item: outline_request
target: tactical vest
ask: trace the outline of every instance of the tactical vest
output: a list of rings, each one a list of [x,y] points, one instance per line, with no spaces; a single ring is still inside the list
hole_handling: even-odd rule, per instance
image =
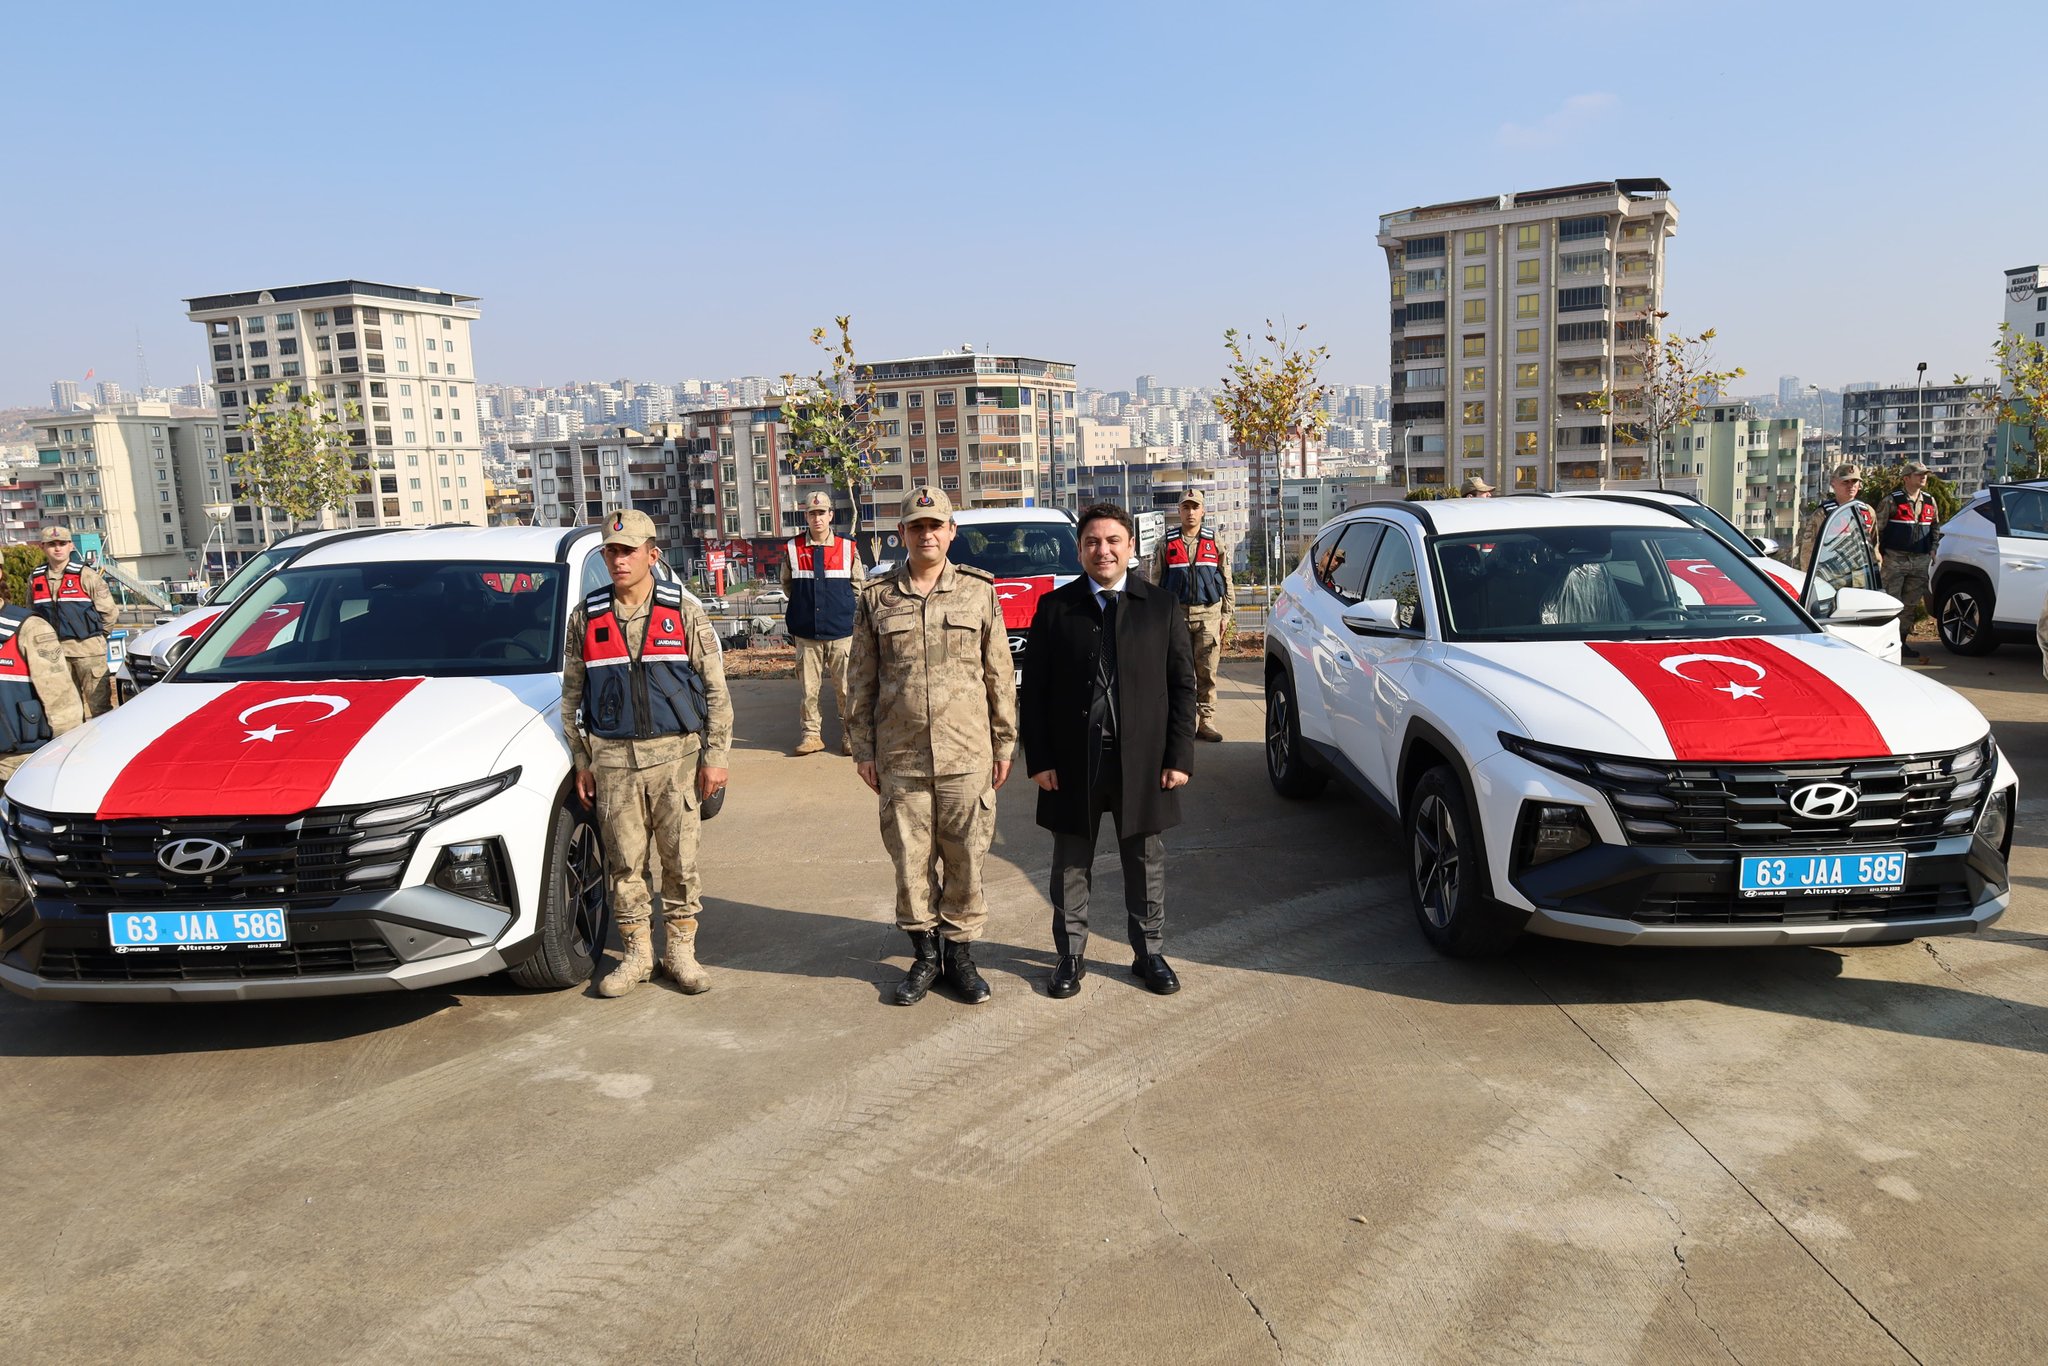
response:
[[[623,624],[615,611],[612,589],[600,589],[585,599],[584,663],[587,675],[581,716],[587,735],[609,739],[644,739],[701,732],[706,718],[706,692],[702,680],[691,664],[681,591],[677,586],[655,584],[646,635],[638,661],[634,660]]]
[[[855,594],[852,582],[853,565],[857,552],[852,540],[841,536],[824,545],[813,544],[807,537],[797,537],[788,543],[788,561],[791,571],[790,597],[784,615],[790,635],[816,640],[837,640],[852,636],[855,616]]]
[[[1205,529],[1199,531],[1191,554],[1182,530],[1177,528],[1167,534],[1164,544],[1164,582],[1161,586],[1184,605],[1210,606],[1223,601],[1224,587],[1219,545],[1213,533]]]
[[[1831,496],[1822,501],[1819,508],[1820,518],[1819,526],[1824,526],[1828,517],[1843,504]],[[1867,540],[1874,529],[1874,514],[1866,505],[1859,510],[1857,515],[1862,523],[1864,533]]]
[[[36,568],[29,574],[29,598],[33,610],[55,628],[60,640],[86,640],[104,635],[105,627],[82,580],[83,568],[76,561],[67,564],[55,593],[50,590],[48,565]]]
[[[1884,551],[1912,554],[1926,554],[1932,551],[1937,515],[1936,505],[1932,497],[1924,495],[1918,502],[1902,491],[1892,494],[1888,519],[1882,533],[1881,546]]]
[[[53,737],[43,705],[33,685],[29,664],[23,653],[19,632],[33,615],[26,608],[11,605],[0,607],[0,753],[24,753],[34,751]]]

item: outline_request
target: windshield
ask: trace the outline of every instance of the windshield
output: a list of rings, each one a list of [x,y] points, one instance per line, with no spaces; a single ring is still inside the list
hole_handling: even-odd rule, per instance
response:
[[[1670,512],[1723,541],[1738,553],[1746,557],[1758,554],[1757,547],[1729,520],[1713,509],[1702,504],[1684,502],[1673,504],[1657,504],[1659,510]]]
[[[1074,526],[1062,519],[1012,522],[978,522],[960,525],[949,556],[955,563],[975,566],[1002,580],[1052,575],[1077,575],[1080,571]]]
[[[564,626],[565,576],[561,566],[525,563],[400,561],[282,569],[232,607],[171,678],[188,682],[498,675],[558,671]]]
[[[1717,537],[1697,529],[1674,527],[1552,527],[1430,539],[1449,639],[1510,641],[1663,638],[1804,633],[1814,628],[1745,557]]]
[[[275,546],[264,550],[244,561],[227,579],[206,595],[202,605],[218,605],[231,603],[267,572],[304,549],[303,545]]]

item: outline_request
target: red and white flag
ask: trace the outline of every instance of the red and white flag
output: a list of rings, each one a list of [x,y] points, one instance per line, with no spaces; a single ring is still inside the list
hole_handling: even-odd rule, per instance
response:
[[[1761,637],[1699,641],[1591,642],[1588,647],[1619,672],[1650,705],[1678,760],[1745,762],[1832,760],[1891,754],[1892,750],[1873,719],[1855,697],[1789,651]]]
[[[319,806],[346,758],[385,715],[425,680],[409,678],[396,680],[241,683],[202,706],[138,750],[102,797],[96,814],[102,820],[204,816],[291,815]]]
[[[1039,600],[1057,586],[1057,576],[1045,575],[998,580],[994,587],[1002,608],[1006,629],[1021,630],[1030,627]]]

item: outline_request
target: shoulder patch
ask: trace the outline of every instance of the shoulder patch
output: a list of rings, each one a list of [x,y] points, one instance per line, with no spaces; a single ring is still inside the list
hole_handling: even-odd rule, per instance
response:
[[[996,581],[995,576],[990,572],[973,565],[965,564],[956,564],[955,568],[961,573],[993,585]]]

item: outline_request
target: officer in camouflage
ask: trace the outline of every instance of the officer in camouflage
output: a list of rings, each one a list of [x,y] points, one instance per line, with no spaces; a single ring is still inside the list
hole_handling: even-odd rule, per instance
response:
[[[1884,590],[1905,604],[1899,620],[1903,659],[1921,663],[1924,658],[1909,640],[1917,609],[1923,604],[1929,590],[1929,566],[1939,518],[1935,497],[1925,489],[1930,470],[1920,462],[1909,462],[1902,468],[1900,485],[1880,506],[1877,513],[1878,541],[1883,554],[1882,571]]]
[[[568,627],[561,704],[562,726],[575,762],[577,795],[587,806],[594,798],[604,830],[607,870],[623,948],[621,960],[597,985],[601,997],[622,997],[653,974],[652,907],[645,872],[650,852],[660,859],[666,942],[660,965],[686,995],[703,992],[710,984],[694,953],[700,900],[697,863],[700,803],[725,788],[733,717],[718,640],[706,615],[672,583],[657,583],[652,572],[660,553],[652,520],[640,511],[622,510],[607,517],[602,548],[613,586],[595,592],[573,611]]]
[[[896,874],[896,923],[910,935],[914,961],[892,998],[899,1006],[918,1003],[941,974],[960,998],[975,1005],[988,999],[990,990],[973,963],[970,945],[983,934],[987,913],[982,887],[982,864],[993,835],[997,792],[1008,776],[1017,734],[1014,669],[993,576],[977,568],[952,564],[946,556],[956,533],[951,502],[944,491],[921,486],[905,497],[899,526],[906,557],[889,576],[867,581],[858,601],[850,664],[848,730],[858,773],[881,796],[880,828]]]
[[[29,605],[38,616],[54,627],[88,716],[105,713],[111,706],[108,666],[108,635],[117,622],[117,606],[100,572],[73,558],[74,536],[68,528],[55,525],[44,530],[42,544],[48,563],[29,572]]]
[[[793,754],[803,756],[823,751],[821,687],[830,681],[843,732],[847,710],[847,670],[857,591],[866,577],[853,539],[836,536],[832,528],[833,506],[829,494],[815,490],[802,502],[807,534],[789,541],[779,581],[787,597],[785,621],[796,642],[801,693],[800,714],[801,735]],[[850,754],[850,744],[842,740],[842,752]]]
[[[1802,567],[1829,515],[1842,505],[1860,499],[1862,480],[1860,469],[1854,465],[1844,464],[1834,468],[1831,483],[1831,495],[1820,503],[1803,524],[1791,563]],[[1865,511],[1859,513],[1873,558],[1881,565],[1882,557],[1876,534],[1876,516],[1866,506]]]
[[[1181,525],[1161,539],[1147,576],[1178,601],[1182,618],[1191,640],[1197,684],[1197,740],[1219,743],[1223,737],[1214,727],[1215,697],[1225,615],[1234,610],[1234,592],[1230,572],[1230,553],[1212,531],[1203,530],[1205,504],[1202,490],[1190,488],[1179,504]]]
[[[36,748],[80,725],[85,718],[84,706],[63,647],[52,625],[21,606],[0,605],[0,786],[4,784]]]

